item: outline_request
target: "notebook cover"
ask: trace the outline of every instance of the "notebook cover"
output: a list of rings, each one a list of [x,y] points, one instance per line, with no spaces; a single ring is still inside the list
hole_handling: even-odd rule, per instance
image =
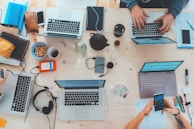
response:
[[[8,5],[7,11],[5,17],[4,24],[7,24],[17,26],[19,30],[21,30],[23,25],[24,14],[27,9],[27,5],[18,4],[18,3],[9,2]]]
[[[104,12],[104,7],[88,6],[87,9],[87,15],[86,26],[86,30],[96,30],[96,23],[97,25],[97,30],[101,30],[99,31],[103,30],[103,26]]]
[[[25,55],[30,42],[29,40],[24,39],[17,36],[12,35],[4,32],[2,32],[1,37],[2,37],[7,40],[14,44],[15,46],[15,48],[10,57],[11,58],[16,59],[20,61],[23,61]]]

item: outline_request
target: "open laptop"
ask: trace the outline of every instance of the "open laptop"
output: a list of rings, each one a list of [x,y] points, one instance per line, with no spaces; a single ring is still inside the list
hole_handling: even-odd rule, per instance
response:
[[[34,76],[33,74],[25,73],[14,75],[12,75],[9,71],[7,79],[4,85],[3,93],[3,97],[0,102],[0,112],[3,113],[15,115],[24,116],[26,115],[29,107],[31,97],[32,89],[34,82]],[[16,74],[15,72],[14,74]]]
[[[131,16],[130,19],[130,34],[131,38],[135,43],[139,45],[154,44],[163,44],[176,43],[175,41],[167,37],[168,36],[164,33],[162,33],[157,29],[160,28],[162,26],[162,22],[154,22],[154,20],[155,20],[161,16],[165,15],[164,14],[164,12],[150,12],[148,13],[149,17],[146,17],[146,23],[145,27],[139,30],[137,27],[136,29],[133,23],[132,18]]]
[[[139,85],[140,97],[143,98],[152,98],[154,94],[163,92],[165,96],[176,96],[177,94],[177,90],[176,79],[175,70],[181,65],[183,61],[168,61],[164,62],[146,62],[142,67],[139,73]]]
[[[79,10],[67,10],[56,8],[47,8],[46,11],[46,16],[44,30],[43,35],[48,36],[58,37],[65,38],[73,38],[80,39],[82,35],[83,28],[84,12],[85,11]]]
[[[59,120],[104,120],[104,88],[105,80],[55,80],[56,84],[61,88],[64,88],[64,91],[60,93],[59,102]]]

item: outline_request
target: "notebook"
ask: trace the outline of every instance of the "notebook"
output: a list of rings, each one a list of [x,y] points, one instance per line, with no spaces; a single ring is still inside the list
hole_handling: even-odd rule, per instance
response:
[[[161,16],[165,15],[164,14],[164,12],[150,12],[148,13],[149,17],[146,17],[146,23],[145,27],[139,30],[140,29],[135,28],[133,22],[132,23],[132,18],[130,18],[130,34],[131,38],[135,43],[139,45],[154,44],[161,44],[176,43],[175,41],[167,37],[166,33],[159,33],[161,32],[157,29],[160,28],[162,26],[162,22],[154,22],[154,20],[155,20]]]
[[[73,38],[80,39],[82,35],[83,24],[84,16],[84,11],[80,10],[67,10],[56,8],[47,8],[46,13],[46,17],[44,29],[43,35],[48,36],[58,37],[65,38]]]
[[[139,73],[139,85],[140,97],[143,98],[152,98],[154,94],[163,92],[165,96],[176,96],[177,94],[177,90],[176,79],[175,70],[184,62],[182,61],[168,61],[164,62],[146,62],[142,67]]]
[[[10,114],[14,115],[25,116],[28,110],[30,102],[34,80],[34,75],[27,73],[23,73],[16,76],[12,75],[9,71],[8,73],[8,77],[4,85],[5,85],[3,91],[3,97],[1,101],[0,102],[0,112],[3,113]],[[13,74],[17,74],[19,73],[15,73]]]
[[[90,30],[101,31],[103,30],[103,26],[104,12],[104,7],[99,7],[89,6],[87,7],[87,11],[86,26],[86,30]]]
[[[26,39],[16,36],[3,32],[2,31],[1,37],[2,37],[7,40],[14,44],[15,48],[10,57],[9,59],[8,57],[8,59],[1,56],[0,57],[0,63],[8,64],[10,65],[19,66],[24,59],[25,55],[29,45],[30,41]]]
[[[4,21],[4,24],[8,24],[10,25],[17,26],[19,30],[22,30],[23,24],[24,14],[27,9],[27,5],[24,5],[19,3],[13,2],[9,2],[8,5]]]
[[[65,90],[60,93],[59,102],[59,120],[104,120],[104,88],[105,80],[55,80],[56,84],[61,88],[65,88],[63,89]]]

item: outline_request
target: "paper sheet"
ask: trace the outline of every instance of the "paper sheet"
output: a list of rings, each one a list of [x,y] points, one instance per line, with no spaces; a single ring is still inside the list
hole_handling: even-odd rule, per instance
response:
[[[60,7],[65,8],[86,8],[88,6],[96,6],[96,0],[55,0],[55,6],[57,7],[59,7],[62,8]]]
[[[194,36],[194,30],[189,25],[187,22],[188,21],[194,28],[194,14],[192,13],[182,13],[178,15],[175,20],[175,26],[173,28],[173,32],[176,38],[177,43],[177,47],[180,48],[194,48],[194,39],[193,34]],[[190,32],[190,44],[183,44],[182,41],[182,35],[181,31],[183,30],[189,30]]]
[[[162,111],[154,111],[154,107],[151,113],[148,117],[145,117],[143,121],[141,123],[139,127],[139,129],[166,129],[166,122],[165,115],[160,112]],[[136,104],[136,110],[138,114],[141,110],[142,112],[142,110],[149,101],[150,100],[138,100]]]

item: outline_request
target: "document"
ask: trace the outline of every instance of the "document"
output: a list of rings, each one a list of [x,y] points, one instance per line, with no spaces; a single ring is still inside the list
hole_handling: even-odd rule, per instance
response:
[[[154,108],[153,108],[149,116],[144,118],[144,119],[141,123],[139,127],[139,129],[166,129],[166,122],[165,115],[160,112],[162,111],[155,111]],[[142,110],[149,101],[149,99],[144,99],[146,100],[138,100],[136,104],[136,110],[138,114],[141,110],[142,112]]]
[[[55,6],[59,8],[86,8],[88,6],[96,6],[96,0],[55,0]]]
[[[173,32],[177,42],[177,47],[180,48],[194,48],[194,36],[193,38],[194,32],[194,14],[192,13],[181,13],[176,17],[175,22],[175,26],[173,28]],[[184,35],[188,37],[188,39],[186,40],[190,41],[186,43],[182,42],[184,41],[184,36],[183,36],[184,34],[183,33],[185,30],[188,31],[187,35]]]

